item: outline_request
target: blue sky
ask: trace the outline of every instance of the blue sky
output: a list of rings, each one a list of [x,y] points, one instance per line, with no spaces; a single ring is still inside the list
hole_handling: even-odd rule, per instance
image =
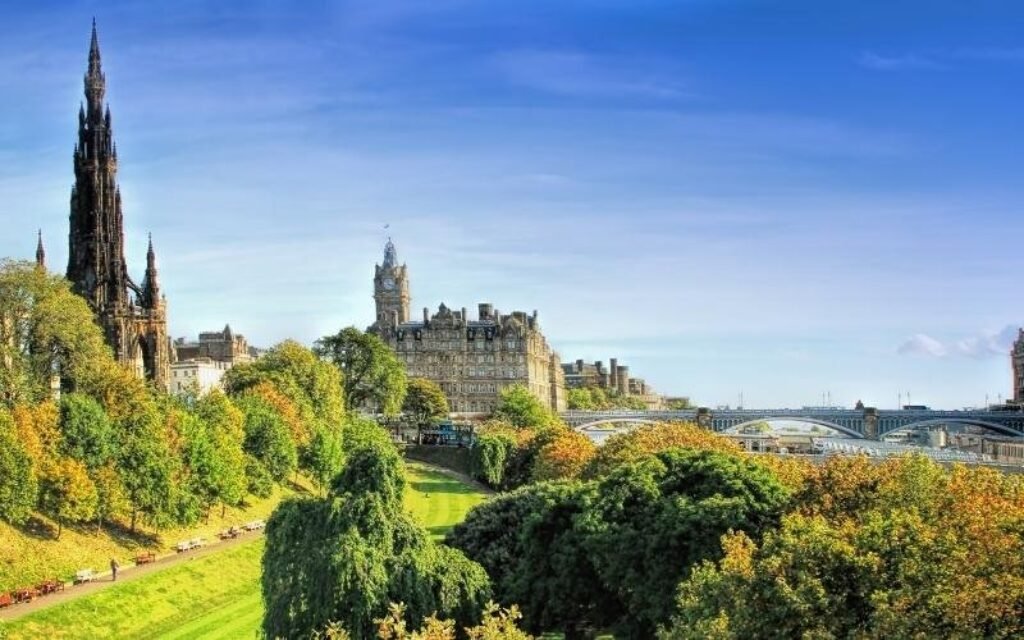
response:
[[[121,167],[129,258],[137,278],[144,268],[145,234],[152,231],[176,337],[229,323],[261,346],[291,336],[307,342],[346,325],[372,322],[372,274],[390,225],[401,258],[410,268],[414,309],[491,301],[501,310],[538,309],[546,334],[565,360],[618,358],[663,391],[689,395],[703,405],[734,404],[742,390],[747,407],[818,404],[826,391],[835,403],[895,406],[898,392],[939,408],[975,405],[1011,392],[1007,343],[1024,321],[1022,179],[1024,71],[1024,8],[1013,2],[593,1],[265,2],[33,2],[0,6],[0,255],[30,257],[41,226],[52,269],[65,267],[71,160],[91,16],[97,18]]]

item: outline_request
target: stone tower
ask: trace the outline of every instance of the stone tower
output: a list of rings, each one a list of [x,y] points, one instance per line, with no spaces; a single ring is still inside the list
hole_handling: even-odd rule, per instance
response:
[[[124,239],[121,197],[116,180],[117,152],[113,139],[109,107],[104,103],[105,77],[102,71],[96,27],[94,20],[87,69],[84,79],[86,105],[78,110],[79,131],[74,153],[75,182],[70,200],[69,262],[66,275],[74,291],[86,299],[95,314],[117,359],[133,368],[161,388],[167,388],[169,374],[170,352],[166,320],[166,302],[159,293],[155,254],[150,240],[143,286],[137,286],[129,276],[124,253]]]
[[[395,247],[390,237],[386,243],[383,263],[375,266],[374,289],[374,297],[376,304],[376,326],[381,328],[407,322],[410,318],[410,306],[411,300],[406,265],[398,265]]]
[[[1011,349],[1011,359],[1013,374],[1013,401],[1019,403],[1024,403],[1024,329],[1019,329],[1018,336]]]

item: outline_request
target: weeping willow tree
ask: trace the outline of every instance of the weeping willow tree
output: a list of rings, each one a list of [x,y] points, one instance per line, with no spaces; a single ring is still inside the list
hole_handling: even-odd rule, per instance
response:
[[[283,503],[269,520],[263,562],[262,591],[265,608],[263,631],[267,638],[307,638],[334,623],[341,625],[357,640],[377,637],[375,620],[386,617],[391,602],[403,602],[408,623],[414,624],[433,613],[454,619],[459,628],[475,624],[491,594],[486,572],[458,551],[434,544],[401,507],[405,482],[401,459],[389,442],[373,442],[354,449],[325,499],[296,498]]]

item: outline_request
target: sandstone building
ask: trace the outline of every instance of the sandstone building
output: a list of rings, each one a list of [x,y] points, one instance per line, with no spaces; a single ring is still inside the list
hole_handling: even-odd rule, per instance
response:
[[[453,412],[467,414],[488,414],[497,407],[500,389],[514,385],[523,385],[554,411],[565,410],[564,378],[558,355],[550,347],[541,331],[536,311],[532,315],[519,311],[503,314],[487,303],[478,304],[478,318],[471,321],[465,308],[455,311],[442,304],[434,315],[424,308],[421,320],[410,320],[411,300],[407,267],[398,263],[394,244],[389,240],[385,248],[383,263],[375,266],[374,295],[376,306],[376,322],[368,329],[378,335],[393,349],[411,377],[423,377],[437,382],[446,394]]]
[[[96,28],[94,21],[87,70],[84,80],[86,103],[78,112],[78,140],[74,152],[75,183],[70,198],[69,260],[66,274],[75,292],[87,300],[118,360],[131,366],[159,387],[167,389],[172,355],[167,331],[166,300],[160,293],[155,255],[151,238],[147,254],[147,267],[141,285],[137,285],[129,275],[124,253],[124,238],[121,194],[116,180],[117,150],[113,140],[110,110],[104,102],[105,77],[102,71]],[[36,261],[45,259],[40,245]]]
[[[635,396],[644,402],[649,410],[658,410],[663,408],[664,400],[643,378],[631,377],[629,367],[618,363],[617,358],[612,358],[607,368],[602,361],[588,363],[581,359],[562,365],[566,388],[599,388],[626,396]]]
[[[201,332],[198,337],[198,341],[188,341],[184,338],[179,338],[174,341],[175,357],[179,361],[203,359],[226,364],[229,366],[252,361],[258,356],[258,350],[249,346],[245,336],[241,334],[234,333],[229,325],[225,325],[224,329],[220,331]]]

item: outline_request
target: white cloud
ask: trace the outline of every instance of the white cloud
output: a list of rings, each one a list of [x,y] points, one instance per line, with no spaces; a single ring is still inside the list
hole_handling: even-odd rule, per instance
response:
[[[575,51],[532,49],[522,49],[502,53],[496,57],[494,63],[500,72],[512,83],[550,93],[574,96],[622,96],[661,99],[673,99],[684,97],[685,93],[677,80],[671,80],[659,74],[638,74],[635,69],[625,68],[620,60],[601,59],[595,56]],[[650,64],[644,64],[644,70],[650,69]]]
[[[897,350],[899,354],[904,355],[939,357],[947,356],[948,351],[947,347],[941,342],[925,334],[919,333],[913,336],[900,345]]]
[[[937,357],[944,357],[948,355],[955,355],[978,359],[1005,357],[1008,353],[1018,334],[1018,329],[1013,325],[1007,325],[998,331],[981,332],[953,341],[945,343],[926,334],[918,333],[908,339],[898,347],[897,352],[902,355]]]
[[[898,55],[884,55],[869,51],[863,51],[858,58],[858,63],[866,68],[884,71],[892,71],[926,69],[936,70],[946,68],[942,64],[927,56],[916,53],[910,53]]]
[[[1008,325],[998,332],[990,333],[983,333],[965,338],[956,342],[955,349],[959,354],[974,358],[1005,357],[1017,336],[1017,328],[1012,325]]]

